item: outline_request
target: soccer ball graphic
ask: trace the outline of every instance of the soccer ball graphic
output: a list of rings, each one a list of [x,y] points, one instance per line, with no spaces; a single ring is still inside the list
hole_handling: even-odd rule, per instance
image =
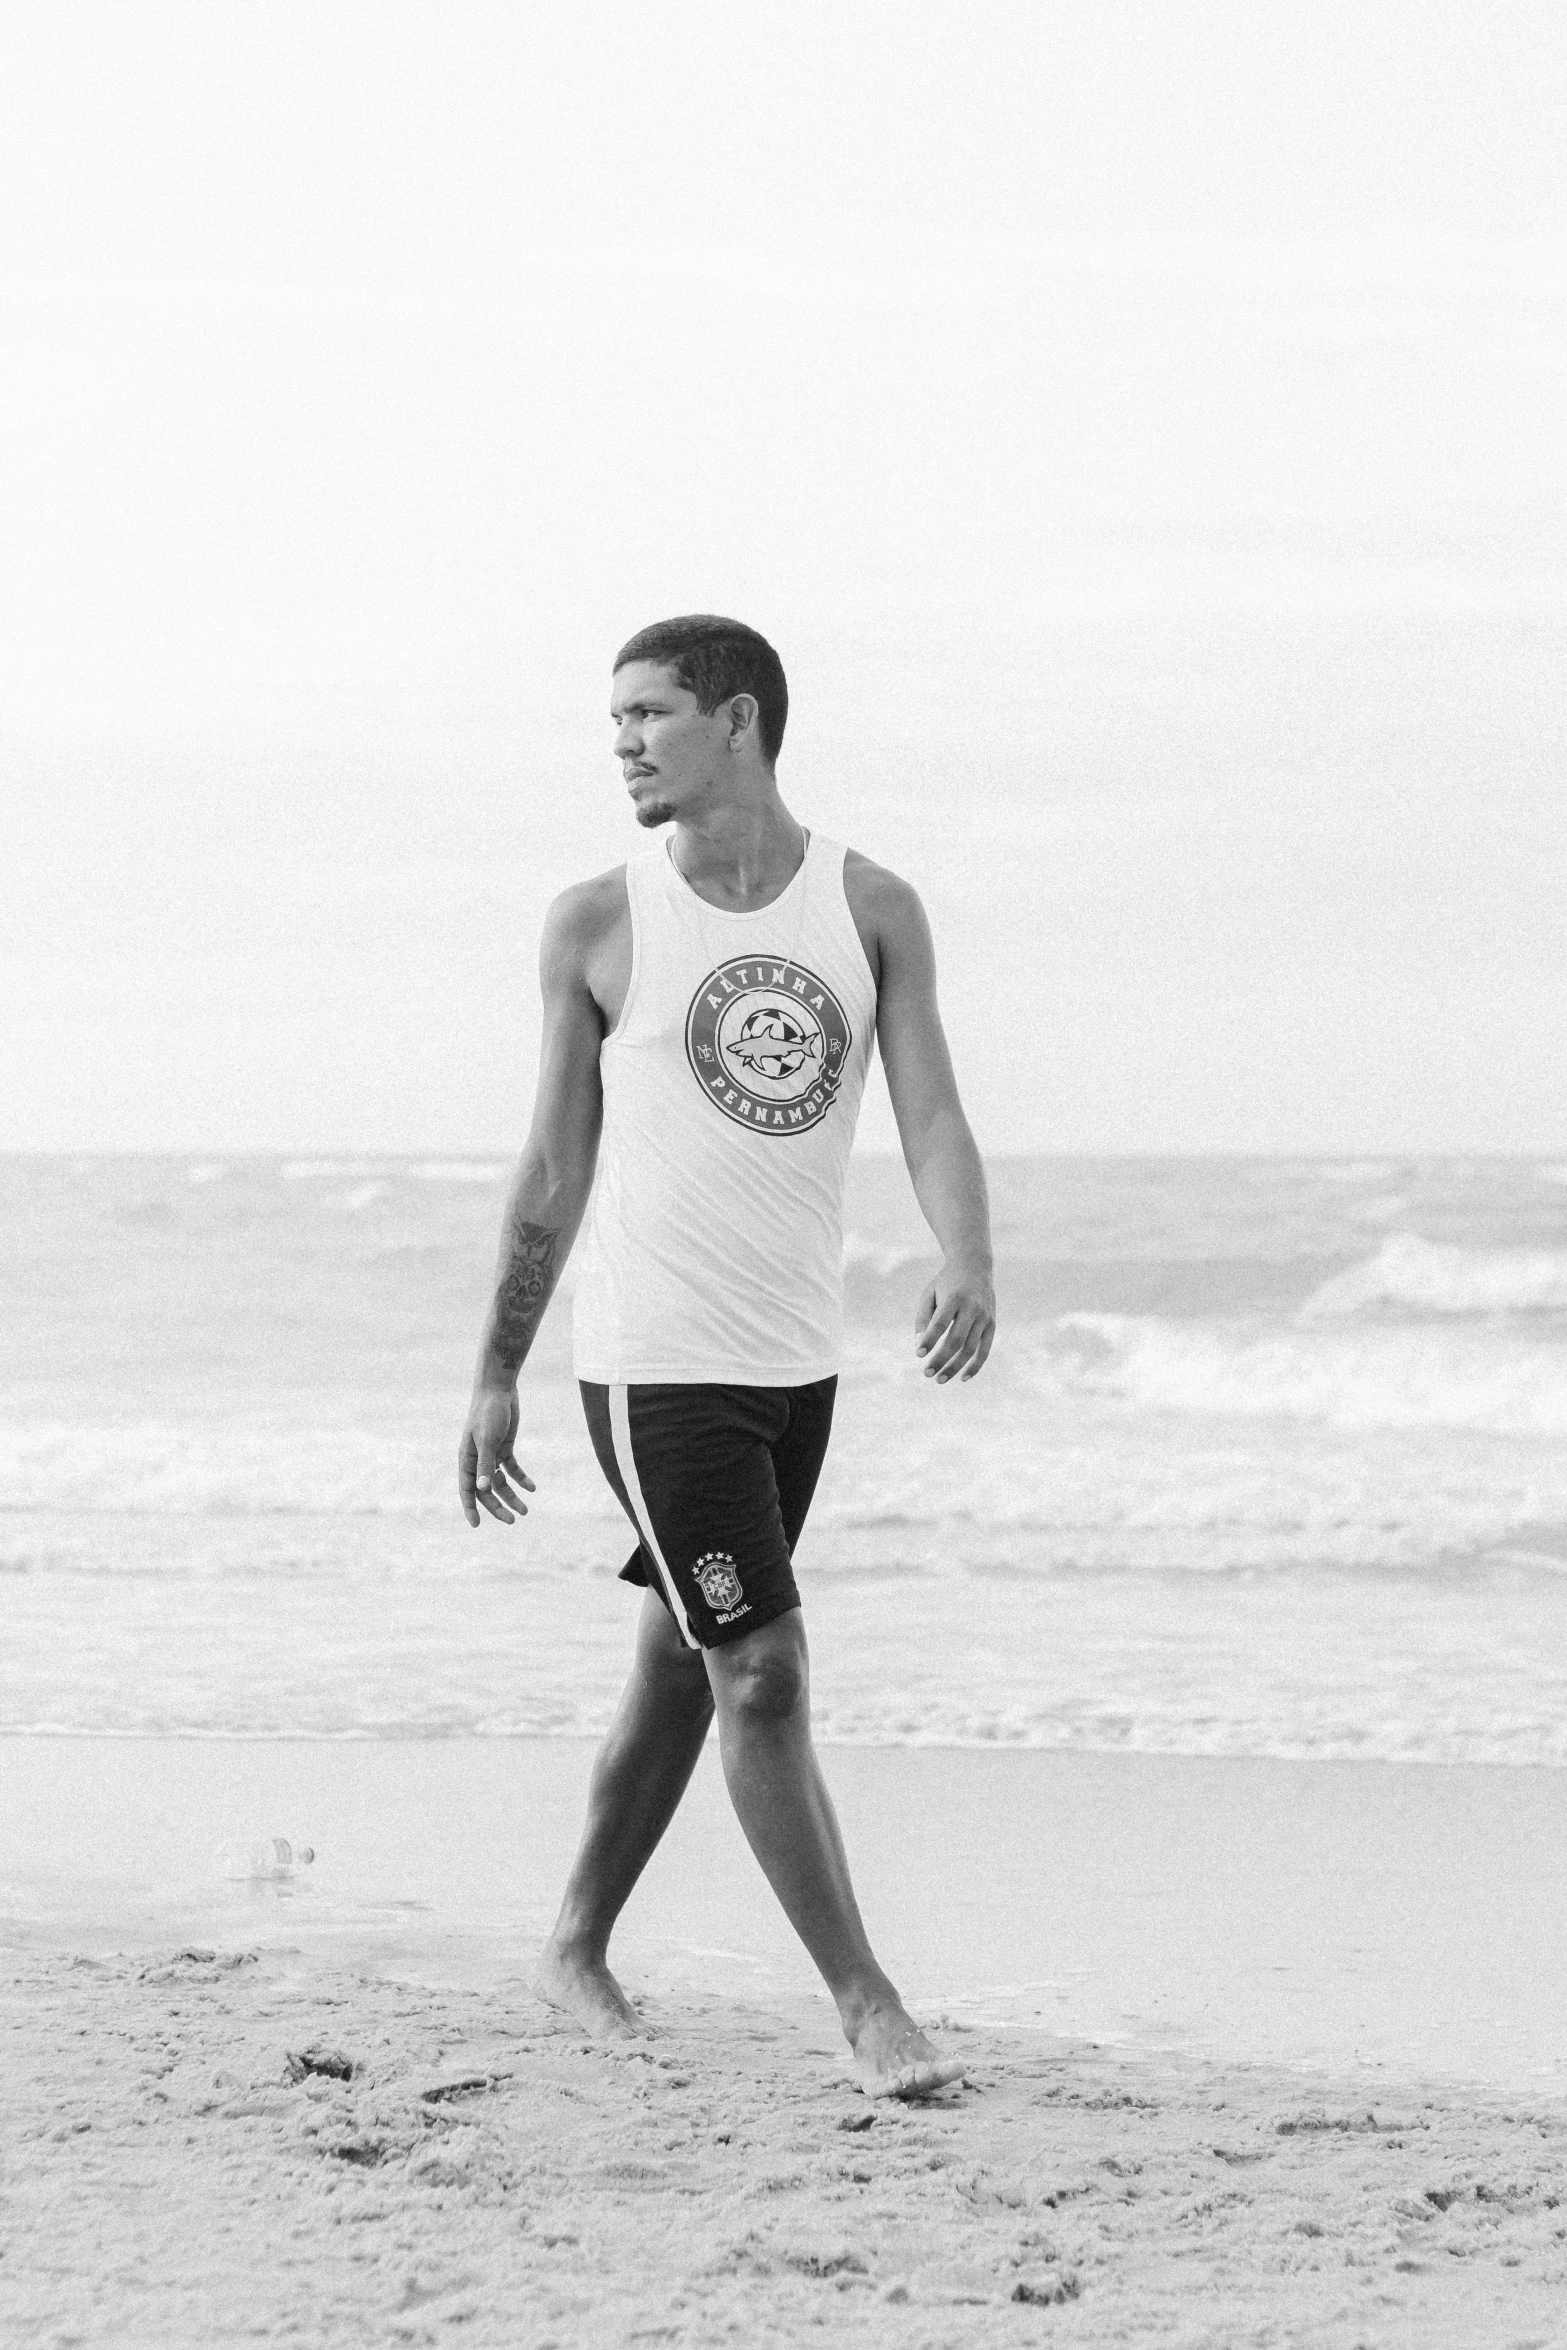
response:
[[[725,1045],[726,1054],[749,1072],[778,1082],[792,1079],[810,1064],[821,1064],[822,1042],[819,1030],[807,1031],[787,1009],[771,1004],[748,1014],[735,1037]]]

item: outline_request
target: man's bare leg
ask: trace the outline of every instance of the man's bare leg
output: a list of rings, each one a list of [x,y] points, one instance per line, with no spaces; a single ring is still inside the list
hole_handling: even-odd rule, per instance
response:
[[[678,1806],[704,1743],[715,1709],[701,1653],[686,1646],[662,1602],[650,1590],[644,1598],[633,1669],[591,1777],[586,1824],[556,1924],[541,1956],[537,1988],[551,2003],[567,2009],[594,2034],[637,2037],[646,2029],[607,1965],[607,1943],[616,1920]]]
[[[707,1652],[707,1667],[717,1705],[722,1760],[729,1791],[750,1846],[834,1997],[867,2094],[907,2097],[927,2094],[962,2077],[962,2064],[943,2058],[908,2015],[893,1985],[874,1959],[856,1903],[838,1823],[811,1744],[809,1714],[808,1655],[802,1616],[796,1609],[739,1641]]]

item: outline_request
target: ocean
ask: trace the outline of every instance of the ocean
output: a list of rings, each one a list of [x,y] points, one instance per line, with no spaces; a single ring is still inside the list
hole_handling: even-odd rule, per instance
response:
[[[1003,1159],[992,1165],[1002,1323],[992,1363],[972,1385],[935,1389],[912,1353],[913,1304],[934,1254],[899,1162],[867,1155],[852,1165],[846,1250],[847,1342],[834,1445],[798,1556],[823,1740],[1529,1763],[1567,1763],[1567,1164],[1525,1160]],[[631,1537],[593,1462],[569,1368],[569,1303],[559,1297],[524,1376],[520,1456],[540,1488],[524,1524],[469,1530],[455,1505],[454,1457],[509,1169],[494,1159],[14,1158],[0,1160],[0,1726],[12,1732],[313,1737],[588,1734],[606,1725],[626,1666],[637,1598],[615,1580]]]

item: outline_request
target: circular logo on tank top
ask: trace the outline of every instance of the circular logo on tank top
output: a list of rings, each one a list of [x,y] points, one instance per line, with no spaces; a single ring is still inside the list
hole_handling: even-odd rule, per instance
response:
[[[852,1034],[842,1007],[829,987],[807,968],[792,961],[766,957],[729,961],[711,972],[693,996],[686,1025],[686,1048],[691,1069],[707,1097],[734,1122],[773,1135],[800,1133],[819,1123],[833,1102],[846,1065]]]

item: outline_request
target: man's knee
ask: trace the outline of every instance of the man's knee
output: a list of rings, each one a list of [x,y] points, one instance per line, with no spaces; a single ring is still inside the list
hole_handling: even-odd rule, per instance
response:
[[[806,1701],[808,1686],[806,1655],[798,1610],[737,1642],[709,1652],[709,1668],[719,1705],[729,1717],[757,1723],[778,1723],[790,1719]]]

